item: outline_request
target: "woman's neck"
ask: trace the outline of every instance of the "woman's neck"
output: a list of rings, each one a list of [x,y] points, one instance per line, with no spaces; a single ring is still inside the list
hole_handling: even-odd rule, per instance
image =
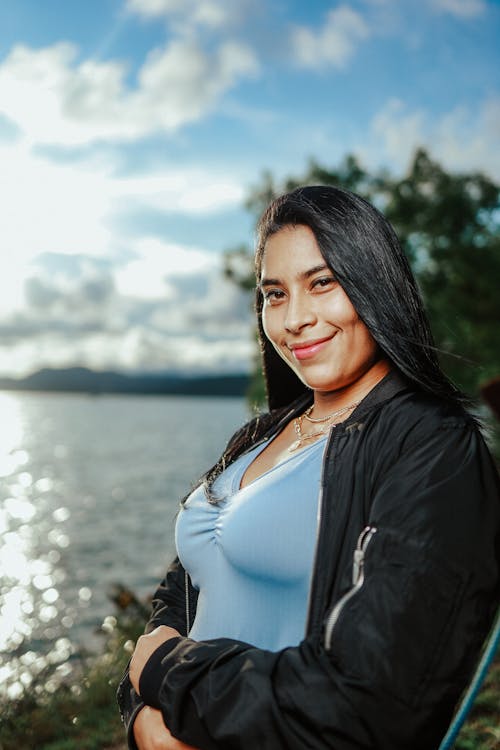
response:
[[[385,359],[380,359],[365,373],[354,382],[334,391],[315,391],[312,411],[310,415],[317,419],[323,418],[336,411],[345,409],[352,405],[352,409],[347,410],[339,417],[338,421],[343,421],[349,417],[353,410],[365,397],[387,374],[391,368],[390,363]]]

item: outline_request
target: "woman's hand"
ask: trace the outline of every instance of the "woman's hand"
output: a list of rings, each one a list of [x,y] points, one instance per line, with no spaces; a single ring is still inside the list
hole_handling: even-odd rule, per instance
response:
[[[153,652],[166,641],[172,638],[181,636],[178,631],[168,626],[161,625],[147,635],[143,635],[138,639],[129,667],[129,676],[132,684],[136,692],[139,693],[139,682],[142,671],[146,663]]]
[[[145,705],[136,716],[133,729],[134,733],[134,738],[139,750],[197,750],[192,746],[188,745],[174,738],[164,723],[162,715],[160,711]]]

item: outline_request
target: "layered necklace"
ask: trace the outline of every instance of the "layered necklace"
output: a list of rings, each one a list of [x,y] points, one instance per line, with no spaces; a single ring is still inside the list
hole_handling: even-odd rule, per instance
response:
[[[289,446],[288,451],[293,452],[299,449],[306,443],[325,434],[329,429],[337,424],[336,422],[331,423],[331,420],[342,415],[355,408],[361,401],[357,401],[324,417],[314,418],[310,415],[315,404],[311,405],[302,415],[294,419],[294,430],[298,438]],[[304,419],[312,423],[324,425],[320,428],[310,433],[303,433],[302,428]]]

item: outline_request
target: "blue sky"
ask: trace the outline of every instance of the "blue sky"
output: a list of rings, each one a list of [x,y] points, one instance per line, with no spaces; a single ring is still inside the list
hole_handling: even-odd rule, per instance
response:
[[[247,369],[253,352],[248,301],[221,277],[220,253],[230,246],[252,242],[252,218],[242,207],[245,194],[267,168],[277,176],[300,174],[310,156],[332,167],[347,153],[355,153],[368,169],[384,165],[401,174],[419,144],[451,170],[481,169],[500,181],[500,3],[495,0],[355,0],[341,3],[267,0],[88,0],[84,3],[58,0],[4,0],[0,5],[0,196],[4,209],[0,224],[2,271],[0,278],[0,373],[21,375],[42,366],[84,365],[113,369],[226,371]]]

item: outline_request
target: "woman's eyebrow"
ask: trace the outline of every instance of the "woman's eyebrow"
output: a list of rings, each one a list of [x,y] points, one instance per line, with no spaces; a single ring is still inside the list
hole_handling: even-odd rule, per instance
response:
[[[325,270],[330,271],[329,267],[325,264],[320,264],[307,270],[300,274],[300,277],[305,279],[309,278],[317,273]]]
[[[325,264],[320,264],[304,271],[298,274],[298,278],[301,280],[303,279],[307,279],[319,272],[321,272],[326,270],[330,271],[329,267]],[[262,278],[259,285],[262,287],[274,286],[278,286],[282,283],[279,279],[275,278]]]
[[[259,282],[259,286],[262,287],[275,286],[279,286],[281,283],[279,279],[268,278],[264,278]]]

